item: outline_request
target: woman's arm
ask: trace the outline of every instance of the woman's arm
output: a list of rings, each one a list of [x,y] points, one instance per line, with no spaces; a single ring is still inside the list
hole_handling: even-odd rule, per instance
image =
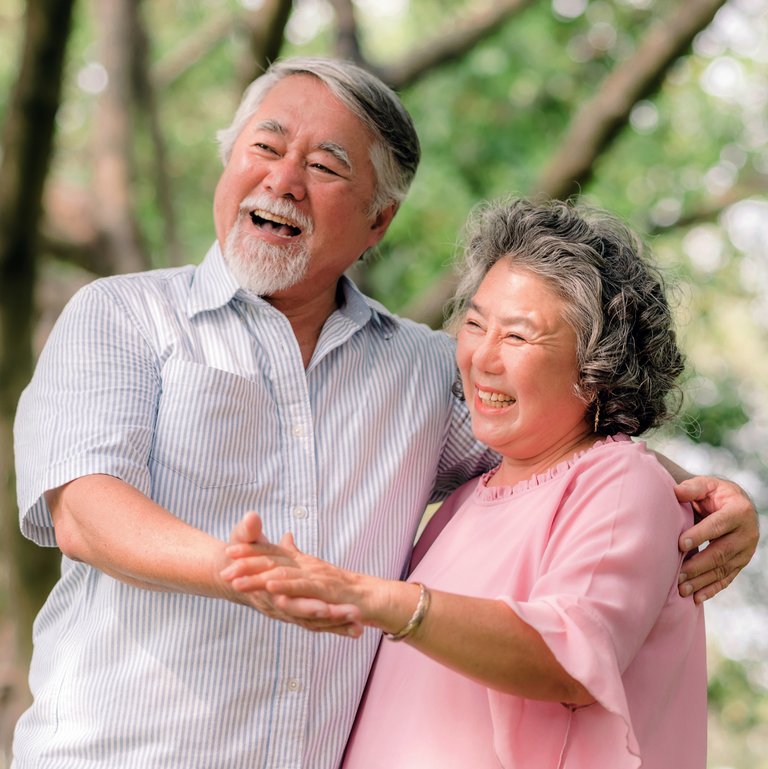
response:
[[[422,623],[405,641],[432,659],[493,689],[527,698],[584,705],[594,701],[589,692],[563,669],[537,631],[523,621],[509,606],[498,600],[469,597],[433,590],[430,606]],[[301,611],[301,600],[316,599],[333,604],[346,604],[358,607],[362,624],[393,634],[405,627],[416,610],[420,591],[417,584],[383,579],[341,569],[297,550],[288,534],[281,542],[285,552],[282,556],[264,554],[258,546],[231,545],[226,552],[236,562],[223,573],[237,591],[265,590],[275,595],[275,605],[288,613]],[[363,627],[339,631],[346,635],[360,636]]]

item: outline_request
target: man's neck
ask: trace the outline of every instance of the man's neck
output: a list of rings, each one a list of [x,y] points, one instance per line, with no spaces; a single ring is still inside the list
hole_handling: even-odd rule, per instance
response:
[[[336,288],[335,290],[323,292],[314,296],[301,298],[281,296],[263,297],[273,306],[285,315],[290,323],[300,348],[304,367],[307,368],[314,352],[323,327],[326,321],[339,305]]]

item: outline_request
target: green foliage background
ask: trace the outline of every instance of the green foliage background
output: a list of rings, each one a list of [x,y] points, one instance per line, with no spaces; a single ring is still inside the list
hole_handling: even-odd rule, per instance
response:
[[[690,470],[728,475],[749,490],[761,510],[768,509],[768,166],[768,1],[732,0],[694,45],[694,53],[680,60],[655,97],[635,111],[633,124],[622,132],[582,192],[589,201],[620,213],[645,234],[677,288],[681,332],[689,359],[683,414],[673,427],[653,437],[654,442]],[[411,193],[365,276],[366,288],[394,310],[411,307],[453,260],[467,211],[480,199],[528,191],[559,142],[576,108],[592,95],[606,73],[631,52],[650,21],[668,6],[661,0],[585,0],[581,2],[537,2],[459,60],[439,68],[401,93],[422,138],[424,159]],[[763,549],[734,587],[707,607],[713,650],[711,666],[711,767],[768,768],[768,664],[765,557]],[[210,208],[219,170],[214,133],[228,122],[239,98],[238,62],[246,50],[246,40],[235,32],[160,94],[160,119],[164,130],[183,247],[189,261],[200,261],[214,236]],[[90,6],[80,3],[71,44],[52,178],[78,186],[90,183],[89,142],[97,128],[92,118],[97,95],[82,86],[96,66]],[[357,2],[362,47],[374,61],[397,61],[457,14],[481,4],[470,0],[415,0],[386,3]],[[155,62],[160,63],[213,15],[242,11],[237,0],[155,0],[143,4]],[[136,118],[137,200],[142,225],[157,267],[167,264],[152,179],[154,163],[145,123]],[[320,0],[296,1],[283,53],[329,54],[333,44],[330,6]],[[0,0],[0,94],[10,92],[18,56],[23,5],[19,0]],[[59,264],[47,268],[64,282],[78,275],[75,268]],[[556,8],[582,9],[570,18],[555,13]],[[0,121],[7,103],[0,98]]]

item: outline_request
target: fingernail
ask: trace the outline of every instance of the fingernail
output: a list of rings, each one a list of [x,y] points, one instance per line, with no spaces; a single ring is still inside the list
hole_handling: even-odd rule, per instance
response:
[[[686,551],[687,551],[691,550],[693,546],[693,542],[691,538],[686,538],[683,542],[684,547]]]
[[[684,597],[685,596],[690,596],[693,591],[693,589],[691,585],[690,584],[686,584],[682,586],[681,591]]]
[[[678,580],[678,584],[681,584],[687,580],[687,576],[686,574],[681,572],[679,575]]]

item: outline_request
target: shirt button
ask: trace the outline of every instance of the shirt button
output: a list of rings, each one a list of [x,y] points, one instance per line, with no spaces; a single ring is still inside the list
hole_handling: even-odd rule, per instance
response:
[[[305,519],[308,515],[308,509],[302,505],[298,505],[293,508],[292,512],[293,516],[297,519]]]
[[[292,678],[288,680],[287,685],[288,690],[292,692],[298,692],[301,687],[300,680]]]
[[[295,437],[305,437],[305,431],[303,425],[299,424],[295,424],[292,428],[292,435]]]

